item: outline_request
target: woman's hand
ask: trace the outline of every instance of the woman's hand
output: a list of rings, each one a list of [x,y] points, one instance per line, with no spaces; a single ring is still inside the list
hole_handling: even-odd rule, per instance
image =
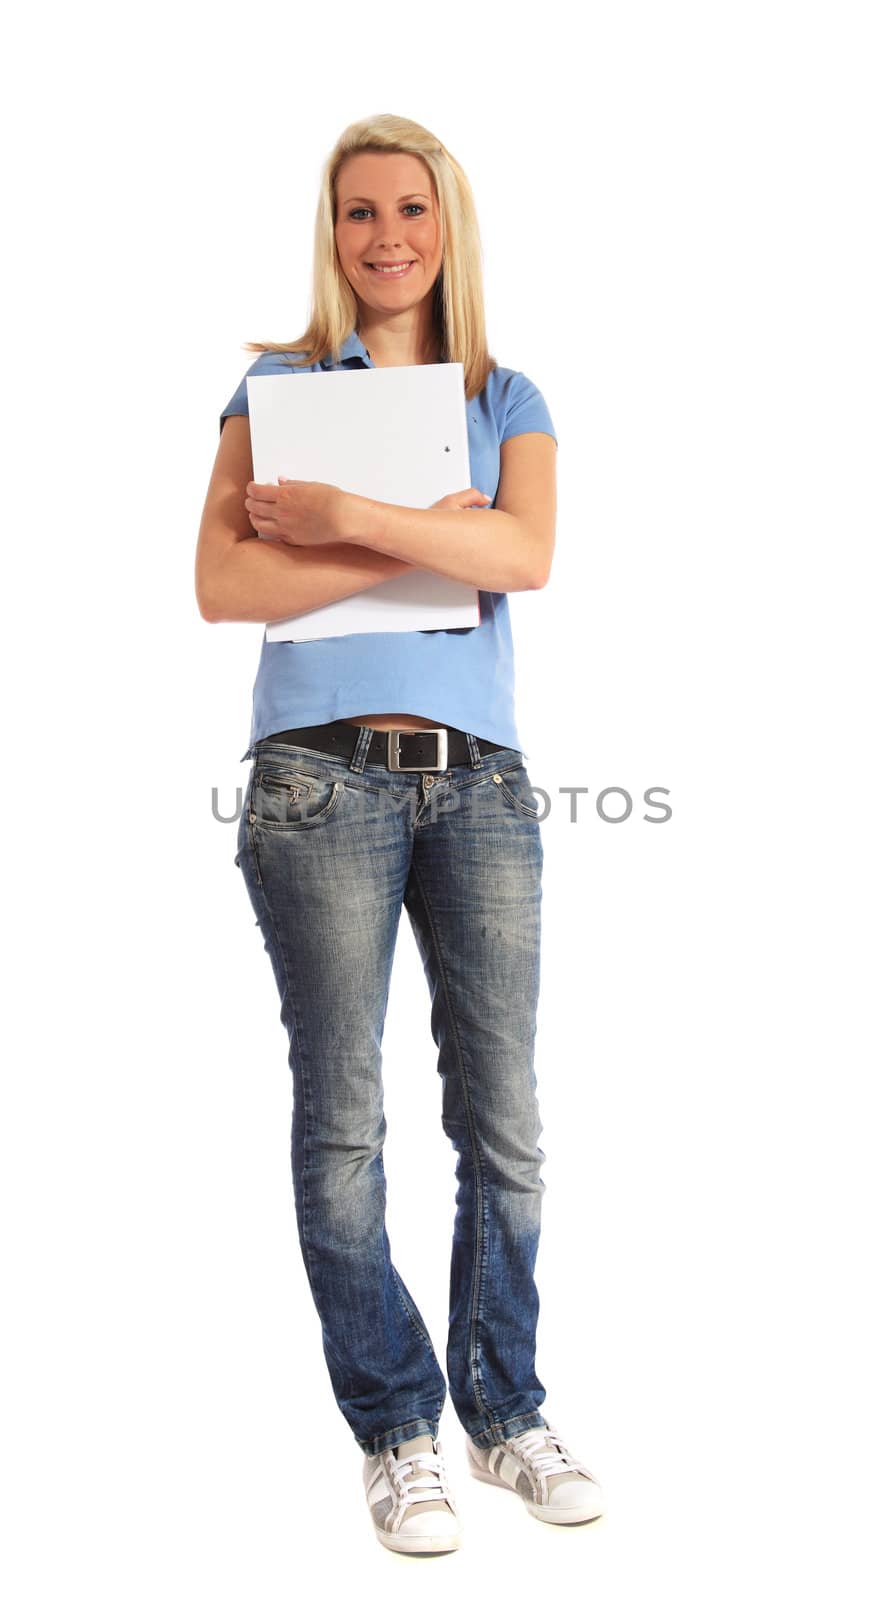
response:
[[[487,496],[477,489],[473,487],[447,495],[432,505],[429,509],[437,509],[458,510],[476,507],[484,502],[488,503],[492,497]]]
[[[294,545],[310,546],[347,540],[355,537],[354,525],[361,519],[362,507],[370,503],[330,484],[280,478],[277,485],[250,482],[247,486],[245,506],[254,530],[262,536]],[[491,497],[472,487],[444,496],[429,509],[460,510],[489,504]]]
[[[280,478],[277,485],[251,483],[247,485],[245,504],[253,528],[261,535],[294,545],[315,545],[340,541],[345,537],[349,521],[348,504],[354,497],[330,484]]]

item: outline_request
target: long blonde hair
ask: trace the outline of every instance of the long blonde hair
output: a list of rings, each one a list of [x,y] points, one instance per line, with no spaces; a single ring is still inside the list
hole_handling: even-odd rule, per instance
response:
[[[433,319],[442,361],[463,363],[466,398],[470,400],[481,391],[496,363],[487,348],[479,230],[472,190],[463,169],[432,133],[412,120],[384,113],[349,125],[340,136],[323,167],[315,226],[311,312],[309,324],[302,337],[285,343],[252,342],[243,347],[254,352],[303,353],[309,365],[328,358],[336,362],[345,339],[356,329],[358,310],[356,298],[339,264],[335,240],[337,175],[346,157],[361,151],[391,151],[415,155],[425,163],[431,174],[442,224],[442,263],[433,291]]]

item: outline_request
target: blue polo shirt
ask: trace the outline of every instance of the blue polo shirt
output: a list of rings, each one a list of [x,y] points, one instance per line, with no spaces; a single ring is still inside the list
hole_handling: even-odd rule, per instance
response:
[[[271,733],[348,718],[405,712],[470,732],[524,754],[516,725],[513,639],[507,593],[479,592],[481,623],[468,628],[356,634],[311,641],[263,641],[254,688],[249,746],[240,761],[252,758],[255,745]],[[557,438],[543,395],[524,373],[497,365],[477,397],[466,402],[471,484],[493,499],[498,492],[501,442],[526,432],[543,432]],[[351,333],[342,347],[339,361],[293,367],[283,355],[266,351],[252,364],[221,414],[220,427],[230,415],[249,415],[245,377],[281,373],[305,378],[308,372],[375,366],[357,333]]]

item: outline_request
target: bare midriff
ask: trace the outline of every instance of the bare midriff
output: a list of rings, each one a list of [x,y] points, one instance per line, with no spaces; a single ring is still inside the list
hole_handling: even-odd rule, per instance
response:
[[[393,729],[409,730],[416,729],[424,729],[444,726],[434,721],[414,716],[410,714],[402,713],[398,714],[378,714],[360,718],[354,717],[344,717],[344,721],[360,726],[367,726],[379,731],[385,731]]]

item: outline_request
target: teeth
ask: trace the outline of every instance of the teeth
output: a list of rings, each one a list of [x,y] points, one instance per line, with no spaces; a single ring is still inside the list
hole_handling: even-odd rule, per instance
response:
[[[397,273],[404,270],[412,264],[411,262],[400,264],[396,264],[390,267],[371,263],[370,268],[379,272]]]

